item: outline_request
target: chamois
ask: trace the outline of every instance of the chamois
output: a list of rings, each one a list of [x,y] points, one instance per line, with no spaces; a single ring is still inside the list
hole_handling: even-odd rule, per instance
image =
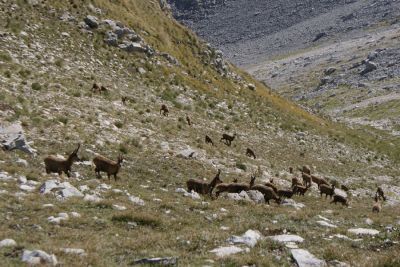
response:
[[[207,135],[206,134],[205,139],[206,144],[212,144],[210,145],[214,146],[214,144],[211,138]]]
[[[311,175],[312,181],[317,184],[317,185],[319,189],[322,184],[329,185],[329,183],[323,178],[318,177],[314,175]]]
[[[236,135],[236,133],[232,136],[224,133],[222,136],[222,139],[221,137],[220,141],[224,141],[226,145],[231,146],[232,141],[235,139]]]
[[[231,183],[229,184],[225,183],[221,183],[216,186],[217,191],[216,193],[216,197],[218,197],[221,193],[225,192],[234,193],[239,193],[242,191],[247,191],[251,189],[253,187],[256,177],[253,173],[249,184],[243,183]]]
[[[269,187],[273,189],[276,194],[278,191],[277,187],[273,184],[273,179],[272,179],[268,182],[266,182],[262,185]]]
[[[46,157],[44,160],[46,172],[47,174],[52,173],[57,173],[61,175],[63,171],[67,176],[67,177],[71,177],[70,176],[71,167],[74,161],[78,161],[80,160],[77,154],[78,151],[80,147],[80,144],[78,144],[78,147],[70,154],[66,160],[58,158],[55,156],[51,155]]]
[[[304,186],[297,184],[293,187],[294,194],[300,195],[304,196],[307,191],[310,187],[311,186]]]
[[[291,198],[292,197],[294,193],[294,189],[290,190],[279,189],[277,192],[278,196],[282,198],[283,197],[287,198]]]
[[[347,192],[348,190],[349,192],[349,188],[345,185],[342,184],[341,187],[341,189]]]
[[[379,199],[377,195],[375,197],[375,202],[372,208],[372,212],[376,212],[379,213],[381,211],[382,207],[379,201]]]
[[[311,186],[311,183],[312,179],[311,175],[308,174],[304,172],[302,172],[303,185],[304,184],[306,186]]]
[[[162,116],[167,116],[169,115],[169,111],[168,107],[164,104],[162,104],[160,110],[160,114],[164,115]]]
[[[254,157],[252,158],[256,159],[256,155],[255,155],[254,151],[249,148],[247,148],[246,151],[246,156],[250,157]]]
[[[325,194],[327,199],[328,195],[329,195],[331,199],[332,198],[334,194],[335,190],[335,185],[331,184],[333,185],[331,187],[325,184],[322,184],[319,188],[320,190],[320,194],[322,198],[323,194]]]
[[[344,197],[340,195],[335,195],[337,194],[333,195],[333,201],[332,199],[331,203],[335,203],[335,206],[337,202],[338,202],[345,206],[348,206],[348,200]]]
[[[385,196],[382,188],[381,187],[377,187],[377,190],[375,195],[379,198],[378,199],[382,198],[385,202],[386,201],[386,197]]]
[[[101,85],[100,90],[100,95],[101,93],[102,92],[108,92],[108,90],[105,86]]]
[[[121,99],[123,105],[126,105],[127,100],[128,102],[128,97],[126,96],[122,96]]]
[[[93,83],[92,87],[92,91],[93,93],[100,92],[100,87],[97,83]]]
[[[219,169],[217,174],[216,175],[212,180],[210,183],[208,183],[204,181],[192,179],[189,179],[186,184],[189,192],[193,190],[194,191],[200,194],[207,195],[208,193],[211,197],[212,196],[212,192],[215,186],[218,184],[222,183],[222,182],[219,177],[220,177],[221,170]]]
[[[297,177],[293,177],[292,180],[292,185],[291,186],[292,188],[296,186],[297,185],[301,185],[301,184],[298,178]]]
[[[305,174],[311,175],[311,170],[309,166],[305,165],[301,168],[298,169],[303,173],[307,173]]]
[[[275,200],[277,204],[280,204],[281,200],[281,198],[276,194],[272,188],[262,185],[259,184],[252,187],[252,190],[256,190],[260,192],[264,195],[264,200],[265,198],[266,203],[271,204],[268,202],[272,199]]]
[[[293,167],[289,167],[289,173],[292,174],[293,174]]]
[[[193,125],[192,124],[190,117],[187,115],[186,116],[186,120],[189,126]]]
[[[98,178],[102,178],[100,172],[106,172],[109,180],[110,180],[110,176],[113,175],[116,182],[117,178],[117,175],[121,167],[121,162],[122,164],[123,159],[121,155],[118,156],[117,161],[113,161],[105,157],[98,155],[93,160],[93,162],[95,166],[95,172]]]

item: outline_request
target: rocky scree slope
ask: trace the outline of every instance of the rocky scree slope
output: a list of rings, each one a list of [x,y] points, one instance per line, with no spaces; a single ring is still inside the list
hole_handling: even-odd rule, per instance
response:
[[[17,150],[0,152],[0,206],[6,215],[0,218],[0,259],[6,266],[20,266],[22,262],[74,265],[127,266],[142,258],[169,257],[183,265],[221,264],[231,262],[235,265],[292,264],[290,254],[299,255],[284,244],[274,242],[263,237],[296,232],[305,240],[301,246],[325,262],[336,260],[352,263],[364,263],[371,250],[385,249],[385,253],[376,253],[376,262],[391,262],[397,246],[396,206],[398,168],[387,156],[339,140],[345,130],[305,112],[294,105],[270,93],[260,84],[222,60],[219,53],[201,43],[189,31],[170,20],[157,3],[145,1],[125,2],[119,4],[99,0],[78,8],[79,3],[23,1],[1,3],[1,56],[0,61],[1,125],[20,124],[36,157]],[[310,164],[314,171],[336,182],[350,187],[355,198],[352,210],[330,205],[327,201],[319,201],[315,185],[310,195],[282,207],[258,205],[240,198],[238,202],[224,198],[214,201],[181,190],[188,178],[211,179],[219,167],[223,172],[222,179],[247,181],[250,173],[260,167],[259,182],[274,177],[281,187],[289,187],[291,176],[285,171],[289,166]],[[80,142],[82,162],[74,163],[72,178],[44,173],[43,157],[53,154],[65,157]],[[257,246],[236,249],[240,254],[222,258],[209,251],[234,241],[226,241],[229,237],[246,232],[249,228],[256,229],[262,236]],[[117,182],[96,179],[91,160],[98,153],[114,159],[121,153],[125,159]],[[371,216],[369,202],[376,183],[383,184],[389,199],[381,216],[366,221],[361,215]],[[357,226],[378,229],[378,238],[363,237],[358,246],[348,230]],[[217,141],[223,132],[236,132],[238,137],[230,148]],[[94,81],[100,83],[109,90],[98,95],[90,90]],[[170,107],[170,117],[160,117],[159,108],[162,103]],[[320,215],[339,229],[325,229],[317,221],[321,220]],[[252,147],[259,158],[253,160],[243,155],[247,147]],[[216,141],[216,147],[207,146],[203,142],[206,133]],[[185,113],[192,117],[193,127],[185,123]],[[325,247],[312,240],[326,237]],[[335,255],[330,251],[340,244],[341,249]],[[121,96],[127,96],[127,105],[122,105]],[[350,239],[343,245],[343,236]]]

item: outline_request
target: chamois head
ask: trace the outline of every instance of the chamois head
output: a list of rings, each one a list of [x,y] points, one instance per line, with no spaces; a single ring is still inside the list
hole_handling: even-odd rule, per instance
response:
[[[123,161],[123,158],[121,154],[118,156],[118,157],[117,163],[120,167]]]
[[[80,144],[78,144],[78,147],[69,155],[68,160],[73,162],[74,161],[80,161],[82,160],[78,157],[77,153],[80,147]]]

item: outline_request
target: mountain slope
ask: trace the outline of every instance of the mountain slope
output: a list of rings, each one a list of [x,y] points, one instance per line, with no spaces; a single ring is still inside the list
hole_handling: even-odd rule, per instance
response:
[[[315,116],[273,93],[262,84],[223,60],[219,54],[174,20],[155,2],[143,0],[133,1],[95,1],[84,5],[79,1],[21,1],[1,3],[0,55],[1,125],[21,124],[31,145],[39,153],[34,157],[18,151],[0,151],[0,207],[5,213],[0,219],[1,239],[13,238],[19,247],[1,247],[0,260],[6,266],[20,266],[23,250],[39,249],[56,255],[59,262],[67,266],[128,266],[140,258],[169,256],[178,258],[179,264],[184,266],[219,265],[290,265],[290,250],[284,245],[264,239],[248,252],[225,258],[216,257],[210,250],[227,244],[227,238],[254,228],[265,236],[287,233],[296,233],[305,239],[303,246],[320,258],[329,261],[336,259],[353,264],[373,265],[383,262],[391,263],[397,254],[396,244],[387,245],[386,239],[397,240],[396,232],[385,233],[385,227],[396,220],[397,186],[399,169],[393,159],[374,147],[380,143],[371,137],[362,140],[363,134]],[[257,183],[273,178],[281,188],[289,188],[292,176],[286,169],[310,164],[313,171],[337,184],[347,184],[355,198],[349,210],[320,199],[315,184],[306,197],[294,197],[295,201],[304,204],[306,208],[298,210],[290,206],[265,205],[244,201],[236,202],[225,197],[215,200],[203,195],[200,199],[185,196],[176,189],[184,187],[188,178],[211,179],[221,168],[223,181],[229,182],[236,178],[243,183],[260,167]],[[382,232],[375,238],[366,237],[360,247],[350,241],[332,238],[322,246],[312,240],[339,233],[344,234],[355,225],[369,227],[362,216],[372,216],[369,196],[378,182],[389,196],[380,217],[374,217],[374,226]],[[65,156],[76,148],[79,142],[81,147],[78,153],[83,161],[73,164],[72,178],[45,173],[43,158],[50,154]],[[92,159],[97,153],[115,159],[120,153],[125,158],[117,181],[96,178]],[[325,230],[317,222],[319,216],[327,216],[338,228]],[[218,140],[224,132],[238,135],[230,148]],[[87,256],[72,255],[62,248],[82,248]],[[108,91],[100,93],[91,91],[94,82],[104,85]],[[374,251],[375,260],[365,259],[375,247],[385,249],[384,255]],[[161,116],[158,109],[165,103],[171,112],[168,117]],[[248,147],[255,151],[257,159],[248,158],[244,153]],[[214,140],[215,146],[204,144],[205,134]],[[185,120],[187,114],[194,124],[190,127]],[[121,97],[128,97],[124,106]]]

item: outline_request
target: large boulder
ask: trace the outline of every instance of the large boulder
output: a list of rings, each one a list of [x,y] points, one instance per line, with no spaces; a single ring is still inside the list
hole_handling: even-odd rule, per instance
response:
[[[89,15],[84,18],[84,21],[91,29],[95,29],[99,27],[99,23],[97,17],[90,15]]]
[[[24,250],[22,256],[22,261],[27,263],[30,265],[36,265],[44,263],[52,266],[56,266],[58,262],[56,257],[54,254],[50,255],[47,253],[41,250],[36,250],[32,251],[28,250]]]
[[[115,32],[109,31],[107,31],[105,37],[104,42],[109,45],[112,46],[116,46],[114,47],[118,46],[118,38],[117,34],[113,33]]]
[[[314,267],[327,266],[326,262],[317,258],[312,254],[306,250],[302,249],[292,249],[291,252],[292,256],[296,262],[299,267]]]
[[[262,237],[261,233],[257,231],[251,230],[247,230],[243,235],[239,236],[233,236],[228,239],[227,242],[234,244],[244,244],[248,246],[249,247],[254,247],[257,243]]]
[[[135,42],[126,42],[119,45],[119,48],[127,52],[131,53],[135,52],[144,53],[146,52],[146,48],[139,43]]]
[[[0,142],[3,149],[9,151],[16,149],[20,150],[27,153],[35,155],[36,154],[36,150],[30,147],[25,138],[22,127],[19,123],[15,123],[17,124],[13,124],[6,127],[0,126]]]

